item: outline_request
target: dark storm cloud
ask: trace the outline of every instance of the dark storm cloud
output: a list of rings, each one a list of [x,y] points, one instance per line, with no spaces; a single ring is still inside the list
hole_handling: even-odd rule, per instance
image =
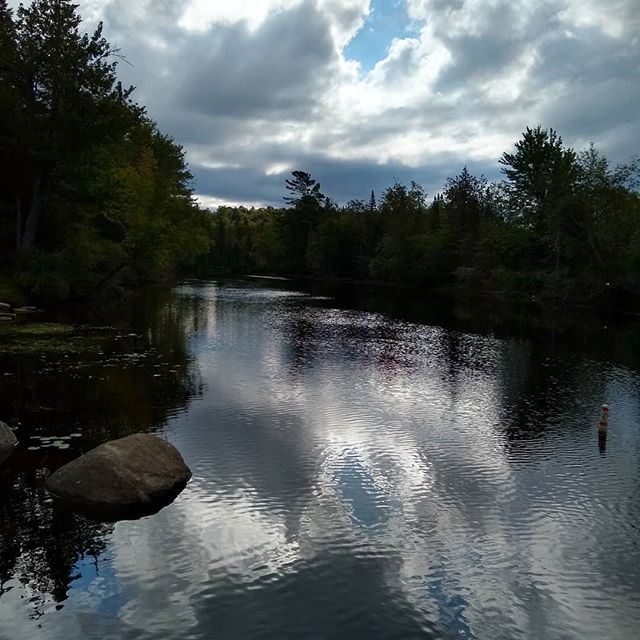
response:
[[[445,91],[472,79],[492,77],[503,72],[524,51],[540,29],[544,28],[538,14],[526,24],[527,38],[518,26],[518,9],[510,2],[505,2],[492,7],[486,7],[478,18],[478,27],[471,33],[466,32],[449,34],[444,23],[438,32],[442,41],[451,54],[451,62],[440,75],[435,89]],[[459,3],[457,8],[462,8],[463,4]]]
[[[569,144],[582,144],[593,139],[615,160],[621,161],[640,150],[640,111],[637,107],[640,102],[640,41],[635,34],[640,26],[640,3],[623,0],[609,4],[602,13],[602,21],[581,19],[589,15],[596,3],[583,3],[580,19],[573,23],[567,20],[568,2],[500,2],[484,7],[470,29],[456,29],[456,23],[464,17],[458,12],[474,3],[430,2],[430,19],[441,42],[445,44],[452,58],[438,76],[435,87],[440,92],[460,90],[459,105],[472,103],[473,108],[455,112],[460,119],[474,116],[493,128],[505,117],[516,122],[518,109],[527,114],[529,121],[522,120],[522,125],[539,123],[559,129]],[[487,83],[517,74],[529,58],[533,63],[527,73],[520,95],[513,101],[506,99],[503,105],[487,102],[483,93]],[[531,11],[524,20],[522,14],[528,6]],[[451,27],[453,34],[447,33],[446,24]],[[607,25],[609,19],[617,21]]]
[[[298,157],[295,167],[309,172],[320,182],[323,193],[342,204],[352,199],[368,201],[372,190],[379,196],[389,187],[397,182],[408,184],[413,181],[423,185],[430,199],[442,190],[447,178],[459,174],[465,164],[453,155],[442,158],[439,163],[431,163],[425,167],[410,168],[398,163],[379,165],[363,161],[331,161],[319,155]],[[261,171],[249,168],[231,169],[210,169],[198,168],[196,172],[196,182],[199,193],[215,193],[217,197],[230,202],[241,202],[247,200],[247,185],[251,185],[262,195],[261,200],[267,205],[282,206],[287,174],[266,175]],[[500,177],[495,167],[476,162],[468,162],[468,168],[477,175],[484,173],[491,179]]]
[[[541,90],[548,86],[557,87],[556,99],[547,101],[541,109],[541,120],[550,123],[568,138],[579,139],[600,139],[606,151],[620,161],[630,154],[640,152],[638,130],[640,122],[638,105],[640,101],[640,42],[637,38],[626,47],[620,47],[616,40],[603,34],[594,28],[584,29],[580,38],[566,34],[557,33],[545,40],[541,49],[534,77],[536,86]],[[628,131],[627,141],[621,145],[611,143],[616,139],[615,132],[621,130]]]
[[[212,170],[200,165],[202,153],[190,158],[198,192],[204,195],[255,201],[274,201],[278,197],[268,189],[271,181],[264,173],[265,166],[278,161],[291,161],[298,152],[295,143],[274,145],[265,141],[267,136],[276,133],[283,123],[309,120],[320,95],[329,90],[339,55],[331,35],[331,23],[314,2],[307,0],[285,12],[277,12],[270,16],[255,30],[244,21],[233,24],[214,24],[204,31],[186,35],[177,25],[179,16],[174,13],[160,15],[158,21],[147,23],[147,35],[167,44],[150,52],[149,45],[139,37],[139,25],[126,19],[127,13],[119,0],[108,7],[105,19],[133,66],[126,64],[120,66],[120,70],[127,80],[137,85],[136,98],[149,106],[150,115],[159,121],[160,126],[188,148],[205,149],[209,159],[204,164],[243,165],[244,171],[219,168],[216,182],[204,179]],[[353,8],[343,7],[337,24],[346,25],[356,17]],[[149,17],[155,17],[156,3],[152,2]]]
[[[216,26],[191,41],[182,55],[184,68],[191,69],[179,89],[184,107],[213,116],[233,115],[240,118],[260,116],[271,118],[303,119],[329,84],[328,67],[337,62],[337,52],[330,34],[328,22],[312,2],[308,1],[285,13],[278,13],[267,20],[261,28],[252,33],[245,23],[229,26]]]
[[[423,186],[429,199],[441,191],[447,178],[457,175],[463,168],[464,164],[453,154],[443,154],[438,161],[423,167],[408,167],[399,163],[392,163],[380,165],[373,165],[368,162],[331,162],[320,158],[311,164],[323,186],[327,185],[326,192],[341,203],[351,199],[368,200],[372,189],[379,197],[384,190],[397,182],[408,184],[413,181]],[[477,174],[485,173],[487,168],[484,163],[468,162],[469,170]]]

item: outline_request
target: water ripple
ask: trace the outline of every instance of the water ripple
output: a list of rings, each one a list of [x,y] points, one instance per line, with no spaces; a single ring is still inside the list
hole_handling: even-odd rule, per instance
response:
[[[580,351],[558,356],[534,340],[482,335],[395,319],[381,313],[339,308],[333,299],[276,288],[191,283],[180,288],[172,304],[188,331],[191,383],[188,402],[166,409],[159,425],[182,452],[193,472],[193,480],[175,503],[151,518],[118,524],[104,537],[93,564],[79,559],[62,611],[48,604],[42,619],[43,637],[197,638],[441,638],[550,639],[574,637],[624,639],[635,637],[640,619],[640,479],[640,375],[631,367],[591,359]],[[0,617],[18,609],[8,628],[16,639],[34,631],[33,609],[15,598],[21,586],[11,583],[12,589],[0,594]],[[598,407],[605,399],[611,404],[611,425],[606,442],[597,438]],[[38,443],[65,442],[67,431],[40,431]],[[147,375],[170,363],[160,354],[145,365]]]

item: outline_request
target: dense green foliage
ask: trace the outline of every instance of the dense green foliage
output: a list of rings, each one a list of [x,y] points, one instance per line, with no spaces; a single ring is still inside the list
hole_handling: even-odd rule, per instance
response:
[[[257,209],[222,207],[213,215],[200,210],[193,200],[183,149],[162,134],[132,97],[133,88],[124,89],[116,76],[117,51],[103,38],[101,25],[92,35],[83,34],[77,8],[70,0],[37,0],[13,13],[4,0],[0,2],[0,299],[19,300],[26,294],[61,298],[89,296],[117,281],[143,281],[160,278],[184,263],[231,273],[253,272],[350,279],[566,299],[630,301],[640,298],[640,198],[638,192],[638,160],[614,168],[593,146],[579,153],[565,146],[555,130],[527,129],[512,151],[499,159],[505,179],[496,185],[463,169],[431,201],[419,184],[394,184],[377,196],[339,206],[321,192],[319,183],[304,171],[295,171],[286,183],[285,207]]]
[[[103,38],[101,24],[92,35],[82,34],[76,5],[68,0],[38,0],[13,12],[0,0],[0,270],[19,288],[31,294],[61,298],[88,296],[117,279],[138,280],[161,277],[185,260],[208,249],[208,216],[195,205],[189,185],[190,179],[182,149],[162,133],[130,96],[134,88],[124,89],[116,76],[117,51]]]
[[[624,303],[640,297],[640,197],[638,193],[638,160],[614,168],[593,146],[579,153],[565,146],[556,132],[538,127],[526,130],[513,151],[500,158],[504,180],[497,184],[472,175],[465,167],[458,176],[448,179],[443,191],[429,202],[420,184],[395,184],[385,190],[378,203],[373,192],[369,201],[353,201],[340,208],[321,193],[319,184],[306,173],[297,170],[287,184],[286,208],[255,209],[220,207],[213,219],[211,264],[228,272],[255,272],[352,279],[494,293],[503,293],[576,301],[602,301]]]

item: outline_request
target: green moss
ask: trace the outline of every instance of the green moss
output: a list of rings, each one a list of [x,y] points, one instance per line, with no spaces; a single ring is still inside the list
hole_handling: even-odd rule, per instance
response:
[[[69,334],[74,331],[74,327],[70,325],[51,323],[29,323],[27,324],[18,324],[11,327],[10,332],[11,333],[18,336],[57,336],[65,334]]]
[[[45,323],[28,323],[26,324],[14,324],[0,325],[0,353],[19,354],[64,353],[84,353],[99,350],[105,341],[105,332],[98,332],[63,324]]]

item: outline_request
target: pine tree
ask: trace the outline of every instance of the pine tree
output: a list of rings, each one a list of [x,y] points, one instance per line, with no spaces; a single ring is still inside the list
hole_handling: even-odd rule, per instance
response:
[[[17,61],[16,54],[16,33],[12,13],[7,4],[6,0],[0,0],[0,112],[1,116],[0,122],[0,194],[7,194],[15,189],[15,185],[19,182],[20,177],[16,161],[19,149],[19,134],[20,130],[18,117],[20,100],[16,88],[15,70]],[[16,243],[20,240],[20,226],[21,204],[17,194],[12,192],[9,198],[9,211],[14,201],[17,214],[15,223],[16,229]],[[10,219],[1,226],[9,229],[13,226]],[[9,238],[0,238],[0,243],[10,243]]]
[[[104,103],[113,98],[115,79],[115,64],[110,58],[114,52],[102,35],[102,25],[98,26],[92,37],[79,32],[81,17],[76,13],[77,6],[68,0],[35,0],[29,7],[20,6],[17,13],[18,83],[23,112],[21,125],[26,133],[23,140],[23,160],[29,193],[25,196],[29,203],[21,246],[25,252],[34,246],[41,216],[45,213],[51,194],[51,189],[63,165],[89,147],[104,134]]]
[[[297,170],[292,172],[293,179],[286,179],[286,189],[292,194],[283,198],[288,204],[295,206],[306,204],[320,204],[325,200],[325,196],[320,192],[320,184],[311,177],[309,173]]]

